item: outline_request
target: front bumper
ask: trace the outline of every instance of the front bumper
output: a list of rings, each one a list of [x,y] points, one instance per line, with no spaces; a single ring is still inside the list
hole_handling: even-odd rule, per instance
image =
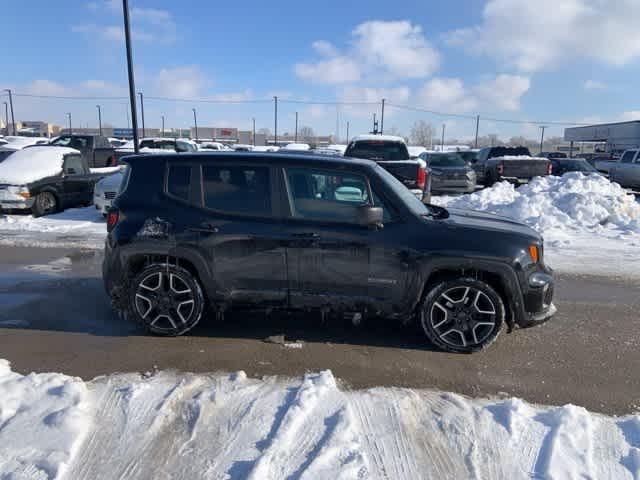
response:
[[[523,289],[523,301],[524,311],[521,319],[517,319],[517,323],[522,327],[529,327],[545,322],[554,316],[557,310],[553,302],[555,283],[553,276],[553,271],[547,267],[543,267],[543,269],[531,272],[526,278],[526,284]]]
[[[15,209],[29,209],[33,206],[34,198],[25,198],[17,194],[12,192],[5,188],[1,188],[0,191],[0,209],[4,209],[8,210]]]

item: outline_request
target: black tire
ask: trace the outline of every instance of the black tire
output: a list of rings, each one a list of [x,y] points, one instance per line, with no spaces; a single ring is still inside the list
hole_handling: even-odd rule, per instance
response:
[[[205,305],[204,296],[197,278],[189,271],[179,266],[166,264],[152,264],[139,273],[130,284],[129,301],[129,309],[133,317],[146,327],[148,331],[156,335],[165,336],[178,336],[184,334],[196,326],[202,317]]]
[[[59,208],[58,200],[56,196],[51,192],[46,191],[38,194],[35,199],[31,210],[34,217],[39,217],[53,213],[57,212]]]
[[[420,321],[423,331],[431,342],[442,350],[457,353],[470,353],[482,350],[492,343],[500,333],[505,319],[505,307],[502,298],[492,287],[483,281],[470,278],[459,278],[442,281],[433,286],[427,293],[420,314]]]

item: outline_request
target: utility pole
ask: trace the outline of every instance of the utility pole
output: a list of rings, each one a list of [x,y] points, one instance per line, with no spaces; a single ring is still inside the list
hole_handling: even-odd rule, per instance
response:
[[[101,137],[103,133],[102,130],[101,111],[101,107],[100,105],[96,105],[98,112],[99,133],[99,134]]]
[[[278,97],[274,95],[274,132],[275,130],[274,137],[274,145],[277,146],[278,140],[277,128],[278,124]]]
[[[257,145],[256,144],[256,129],[255,118],[252,118],[252,122],[253,140],[253,146]]]
[[[9,135],[9,126],[8,107],[8,102],[2,102],[4,103],[5,111],[5,125],[6,135]]]
[[[542,153],[543,149],[544,135],[545,129],[548,127],[546,126],[539,126],[539,127],[541,130],[540,150],[540,153]]]
[[[127,62],[129,91],[129,99],[131,111],[131,117],[133,125],[133,134],[134,152],[139,154],[139,146],[137,126],[137,114],[135,92],[135,83],[132,57],[131,38],[129,16],[128,0],[123,0],[123,13],[125,36]]]
[[[197,118],[196,109],[194,108],[192,108],[193,113],[194,117],[195,131],[195,139],[197,142],[198,138],[198,131]]]
[[[384,124],[385,105],[385,101],[386,101],[383,97],[382,101],[381,114],[380,130],[380,134],[383,134]]]
[[[144,102],[143,92],[138,92],[140,97],[141,112],[142,130],[142,135],[143,139],[146,136],[145,125]]]
[[[480,117],[478,114],[476,117],[476,121],[475,140],[475,148],[478,148],[478,143],[479,125]]]
[[[164,139],[165,133],[165,117],[163,114],[161,117],[162,126],[161,135]]]
[[[13,136],[17,135],[16,134],[16,127],[14,113],[14,109],[12,99],[12,93],[11,89],[5,89],[4,91],[8,92],[9,98],[9,102],[11,113],[12,128]],[[8,132],[8,124],[7,126],[7,134]]]
[[[294,140],[297,144],[298,138],[298,113],[296,110],[295,115],[295,135]]]
[[[348,120],[346,123],[346,140],[347,146],[349,143],[349,127],[350,125]]]
[[[72,115],[70,112],[66,114],[68,116],[69,126],[69,134],[71,135],[73,134],[72,125]]]
[[[444,148],[445,130],[446,124],[443,123],[442,125],[442,129],[441,146],[441,152],[444,152]]]
[[[372,133],[375,134],[377,134],[378,133],[377,126],[378,125],[376,119],[376,114],[374,111],[373,116],[373,129]]]

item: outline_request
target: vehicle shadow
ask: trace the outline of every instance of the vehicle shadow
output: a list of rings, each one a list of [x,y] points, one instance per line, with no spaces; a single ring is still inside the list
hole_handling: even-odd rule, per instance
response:
[[[118,315],[113,309],[103,287],[101,279],[75,277],[43,280],[19,283],[9,288],[0,289],[0,328],[64,332],[116,337],[131,336],[151,336],[144,327],[131,320]],[[366,317],[358,327],[345,318],[328,318],[323,321],[319,313],[292,313],[275,311],[270,314],[252,311],[229,311],[221,321],[208,311],[196,327],[188,335],[192,337],[265,340],[269,337],[284,335],[286,343],[294,341],[375,346],[425,350],[435,350],[416,325],[403,325],[397,320]],[[282,343],[281,340],[270,340],[271,343]]]

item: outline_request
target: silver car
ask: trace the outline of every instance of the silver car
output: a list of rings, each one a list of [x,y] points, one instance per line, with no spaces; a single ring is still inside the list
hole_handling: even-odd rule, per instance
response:
[[[640,150],[626,150],[623,154],[619,161],[612,165],[609,171],[610,180],[617,183],[626,188],[631,188],[635,190],[640,189]]]
[[[436,194],[441,193],[471,193],[475,191],[476,185],[476,174],[473,169],[463,158],[459,153],[455,152],[434,153],[430,152],[424,152],[420,156],[427,164],[431,177],[431,192]]]

